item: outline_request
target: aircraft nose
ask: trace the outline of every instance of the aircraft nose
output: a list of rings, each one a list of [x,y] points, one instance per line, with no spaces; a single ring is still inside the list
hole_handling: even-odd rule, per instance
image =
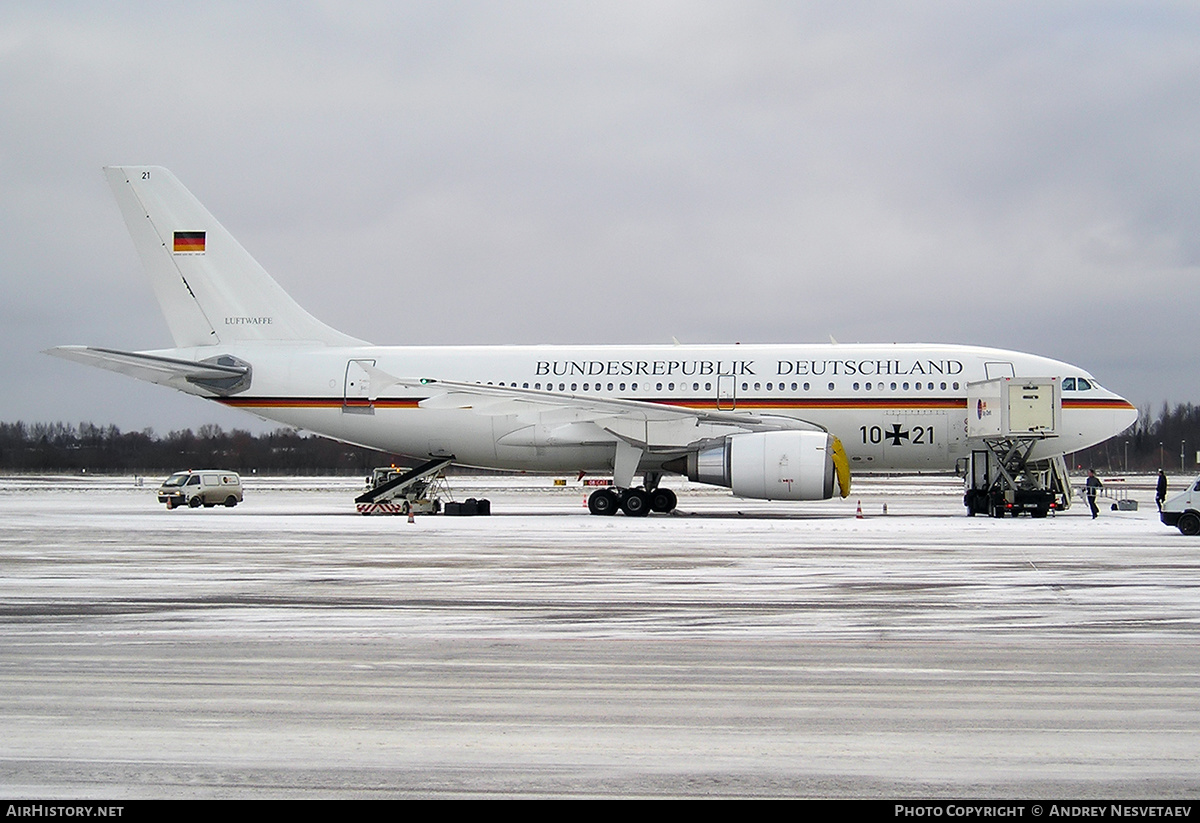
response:
[[[1131,426],[1137,421],[1139,414],[1138,410],[1127,400],[1118,396],[1117,399],[1120,405],[1113,410],[1113,437],[1123,432]]]

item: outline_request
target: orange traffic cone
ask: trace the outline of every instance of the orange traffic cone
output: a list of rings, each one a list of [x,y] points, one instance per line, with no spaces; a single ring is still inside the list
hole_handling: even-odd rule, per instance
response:
[[[407,522],[410,523],[415,523],[414,512],[410,509],[408,513],[408,517]]]
[[[857,506],[856,519],[863,519],[863,514],[861,504],[861,500],[859,500]]]

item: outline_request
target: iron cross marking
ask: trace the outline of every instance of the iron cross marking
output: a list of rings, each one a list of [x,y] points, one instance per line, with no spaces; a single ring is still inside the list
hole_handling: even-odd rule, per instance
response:
[[[892,431],[888,432],[885,432],[884,436],[891,439],[892,441],[891,445],[896,446],[902,445],[900,444],[901,439],[907,440],[911,437],[908,431],[901,431],[901,425],[897,423],[892,423]]]

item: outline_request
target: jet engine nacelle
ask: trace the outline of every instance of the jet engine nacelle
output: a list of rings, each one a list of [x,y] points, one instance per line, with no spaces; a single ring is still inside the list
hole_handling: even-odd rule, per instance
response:
[[[688,476],[691,481],[729,487],[735,496],[773,500],[819,500],[832,498],[835,479],[834,446],[836,439],[825,432],[804,430],[790,430],[730,435],[717,444],[700,450],[688,457]]]

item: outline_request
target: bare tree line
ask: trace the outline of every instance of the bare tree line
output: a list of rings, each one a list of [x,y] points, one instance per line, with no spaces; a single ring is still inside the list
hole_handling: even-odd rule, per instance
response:
[[[225,431],[218,425],[206,424],[195,431],[184,429],[159,436],[149,429],[138,432],[123,432],[115,426],[98,426],[89,422],[78,423],[0,423],[0,472],[72,472],[145,474],[164,473],[187,468],[224,468],[247,474],[324,475],[346,475],[367,474],[373,466],[411,462],[392,455],[282,428],[260,436],[241,429]]]
[[[1191,473],[1197,471],[1197,454],[1200,450],[1200,406],[1192,403],[1182,403],[1172,406],[1165,401],[1157,416],[1152,416],[1148,406],[1140,410],[1138,421],[1129,430],[1098,445],[1073,455],[1072,468],[1091,469],[1108,473],[1141,472],[1156,472],[1160,467],[1169,473]]]

